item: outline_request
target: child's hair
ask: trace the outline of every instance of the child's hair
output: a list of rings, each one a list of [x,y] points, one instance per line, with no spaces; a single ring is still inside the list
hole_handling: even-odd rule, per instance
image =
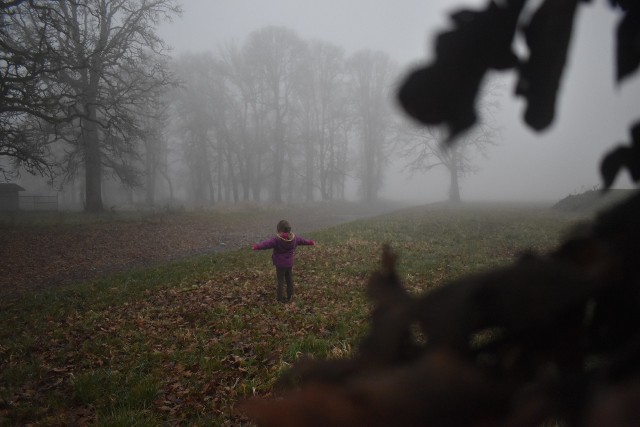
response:
[[[280,232],[287,232],[287,233],[291,231],[291,227],[288,221],[286,220],[282,220],[278,222],[277,227],[277,231]]]

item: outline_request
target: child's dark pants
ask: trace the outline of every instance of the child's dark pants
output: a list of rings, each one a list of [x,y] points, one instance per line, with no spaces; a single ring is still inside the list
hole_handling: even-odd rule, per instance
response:
[[[291,299],[294,293],[292,271],[292,267],[276,267],[277,283],[277,301],[287,301]],[[287,294],[286,299],[283,294],[285,282],[286,282],[286,288]]]

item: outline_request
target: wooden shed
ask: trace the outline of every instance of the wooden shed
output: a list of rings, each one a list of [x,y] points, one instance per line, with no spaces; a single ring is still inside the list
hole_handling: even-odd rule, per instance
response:
[[[25,189],[18,185],[13,183],[0,183],[0,210],[5,212],[10,211],[18,211],[20,207],[19,200],[19,191],[25,191]]]

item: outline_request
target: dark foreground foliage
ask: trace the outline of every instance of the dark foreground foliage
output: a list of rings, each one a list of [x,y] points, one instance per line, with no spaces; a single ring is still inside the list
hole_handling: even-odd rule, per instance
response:
[[[396,257],[388,246],[384,249],[381,269],[370,277],[367,291],[375,306],[368,333],[351,359],[299,362],[284,378],[284,386],[300,386],[300,390],[274,401],[257,400],[247,403],[246,410],[263,426],[296,426],[319,425],[344,426],[419,426],[468,425],[535,426],[551,420],[561,420],[568,425],[623,425],[638,419],[640,390],[640,275],[640,252],[635,250],[640,239],[640,193],[598,217],[593,224],[578,231],[557,249],[547,254],[530,253],[522,256],[515,264],[475,276],[460,279],[418,297],[411,296],[404,288],[396,271]]]
[[[636,426],[640,417],[640,269],[640,193],[636,193],[626,201],[606,211],[551,252],[525,254],[513,265],[455,281],[416,298],[405,291],[396,271],[397,259],[389,247],[383,251],[381,270],[371,276],[368,288],[374,307],[369,331],[352,358],[334,361],[307,361],[296,364],[283,379],[289,389],[280,400],[253,400],[244,405],[246,412],[262,426],[536,426],[558,421],[566,426]],[[492,70],[513,70],[518,76],[515,94],[526,99],[524,121],[534,130],[546,129],[554,119],[558,89],[565,65],[576,10],[584,0],[504,1],[492,2],[482,11],[463,10],[452,14],[453,29],[436,37],[434,62],[411,73],[399,93],[399,99],[408,114],[427,125],[446,125],[450,134],[449,144],[476,122],[475,100],[484,76]],[[617,78],[620,82],[640,67],[640,1],[610,0],[611,7],[623,10],[617,30]],[[600,168],[606,190],[621,170],[627,169],[635,182],[640,181],[640,121],[631,127],[631,144],[621,144],[605,157]],[[517,32],[521,30],[530,55],[520,59],[512,49]]]

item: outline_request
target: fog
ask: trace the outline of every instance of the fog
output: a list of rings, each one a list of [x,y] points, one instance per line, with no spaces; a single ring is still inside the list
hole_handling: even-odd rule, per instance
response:
[[[462,179],[462,200],[520,201],[554,201],[571,194],[594,188],[601,183],[598,171],[600,158],[616,144],[629,141],[628,129],[640,112],[640,79],[637,73],[619,86],[614,82],[613,36],[617,19],[605,1],[598,1],[580,8],[572,42],[569,63],[562,82],[555,121],[551,128],[541,133],[530,130],[521,121],[522,103],[512,97],[513,77],[507,74],[498,76],[505,88],[499,99],[500,107],[494,121],[500,130],[494,147],[490,148],[486,159],[477,159],[478,172]],[[161,26],[159,33],[173,49],[172,53],[215,51],[225,42],[241,42],[250,32],[268,25],[284,26],[293,30],[306,39],[317,39],[343,46],[349,54],[362,49],[379,50],[389,54],[400,66],[404,74],[414,64],[428,61],[432,52],[431,37],[448,26],[448,12],[461,6],[482,7],[485,1],[438,0],[351,0],[347,1],[259,0],[185,0],[183,16]],[[433,170],[428,173],[411,175],[403,170],[404,161],[395,159],[387,171],[381,198],[422,203],[445,200],[448,192],[448,178],[445,170]],[[633,186],[627,176],[622,174],[615,183],[615,188],[629,188]]]

